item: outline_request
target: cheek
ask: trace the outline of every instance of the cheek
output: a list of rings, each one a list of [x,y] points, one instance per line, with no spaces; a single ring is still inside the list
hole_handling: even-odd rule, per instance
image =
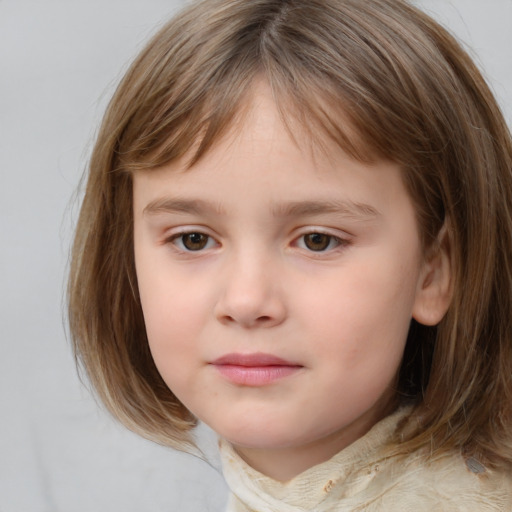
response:
[[[149,345],[156,366],[169,387],[175,387],[182,380],[187,379],[185,369],[190,367],[192,361],[197,359],[193,357],[197,346],[197,340],[205,322],[204,313],[208,308],[207,304],[208,298],[195,282],[184,278],[182,272],[172,272],[166,263],[165,259],[153,254],[149,255],[140,250],[136,255],[136,267],[139,291]]]
[[[199,294],[184,293],[179,288],[178,283],[174,282],[170,289],[156,283],[144,295],[141,291],[141,300],[148,338],[152,351],[154,346],[163,349],[174,350],[181,345],[190,346],[190,341],[200,330],[204,322],[201,312],[206,308],[200,306],[205,301]]]
[[[157,250],[148,249],[136,241],[135,248],[135,258],[137,279],[143,312],[148,332],[154,330],[159,330],[165,326],[174,330],[181,330],[189,322],[194,323],[194,317],[200,314],[202,304],[206,298],[204,294],[204,289],[193,275],[184,271],[179,267],[170,265],[167,252],[161,248]]]
[[[376,371],[383,367],[383,362],[399,364],[403,351],[411,318],[415,295],[417,271],[414,265],[396,264],[391,256],[387,258],[383,256],[376,262],[362,261],[357,265],[352,266],[349,272],[344,272],[337,280],[335,275],[320,286],[316,295],[303,304],[302,318],[310,320],[310,325],[302,327],[316,332],[316,342],[320,353],[327,354],[327,358],[346,368],[367,366]],[[297,290],[295,297],[308,296],[304,290]]]
[[[141,299],[144,316],[149,347],[154,362],[161,376],[167,385],[180,400],[186,402],[189,395],[194,389],[195,384],[191,378],[201,361],[197,341],[200,329],[200,321],[197,315],[197,297],[194,304],[175,293],[153,288],[150,294]]]

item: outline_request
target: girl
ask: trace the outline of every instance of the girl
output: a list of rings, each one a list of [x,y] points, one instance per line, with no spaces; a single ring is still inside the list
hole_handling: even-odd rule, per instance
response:
[[[510,133],[483,78],[457,42],[432,20],[404,0],[206,0],[189,6],[157,34],[127,72],[108,109],[94,151],[75,241],[69,289],[70,323],[76,351],[98,393],[111,412],[129,428],[158,443],[193,450],[191,431],[200,419],[218,432],[224,473],[232,492],[228,508],[232,511],[408,511],[512,510],[512,209],[512,146]]]

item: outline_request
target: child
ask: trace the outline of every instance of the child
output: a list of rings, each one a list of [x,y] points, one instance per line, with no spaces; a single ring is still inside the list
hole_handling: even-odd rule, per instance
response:
[[[433,20],[403,0],[208,0],[191,5],[159,32],[132,65],[111,101],[96,144],[76,235],[69,288],[70,322],[76,351],[98,393],[111,412],[130,429],[154,441],[184,449],[193,449],[191,431],[200,419],[218,432],[225,476],[232,492],[230,511],[439,511],[512,510],[512,146],[510,133],[483,78],[457,42]]]

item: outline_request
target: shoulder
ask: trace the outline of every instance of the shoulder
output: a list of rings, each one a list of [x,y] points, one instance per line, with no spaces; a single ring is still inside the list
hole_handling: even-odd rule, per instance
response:
[[[503,512],[512,510],[512,470],[496,470],[486,467],[474,458],[465,458],[459,453],[448,453],[429,460],[416,454],[405,459],[394,459],[388,460],[384,471],[373,479],[372,486],[374,491],[380,494],[379,505],[375,510],[394,510],[421,512],[435,510],[439,512],[495,512],[499,511]]]

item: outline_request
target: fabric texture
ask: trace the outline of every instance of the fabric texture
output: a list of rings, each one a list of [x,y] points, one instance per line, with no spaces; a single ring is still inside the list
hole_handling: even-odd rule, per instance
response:
[[[219,443],[224,476],[231,492],[226,512],[384,512],[388,511],[399,512],[512,512],[512,474],[493,471],[473,458],[465,459],[460,453],[446,454],[427,462],[420,454],[412,454],[406,458],[384,458],[382,448],[394,433],[398,423],[409,411],[402,409],[378,423],[364,436],[327,461],[311,468],[285,483],[275,481],[253,469],[240,458],[229,443],[221,439]]]

